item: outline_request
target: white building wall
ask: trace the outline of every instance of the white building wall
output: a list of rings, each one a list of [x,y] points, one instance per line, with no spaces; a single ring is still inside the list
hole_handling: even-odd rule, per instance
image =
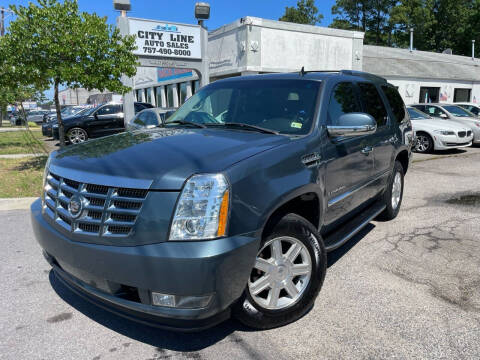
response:
[[[443,80],[437,80],[417,78],[398,78],[386,77],[389,83],[393,84],[394,86],[398,86],[398,90],[406,105],[409,105],[421,102],[420,99],[420,87],[436,87],[440,88],[440,97],[442,94],[446,96],[446,100],[440,98],[440,102],[445,103],[454,103],[454,90],[457,88],[472,89],[471,100],[472,102],[474,98],[480,103],[480,83],[465,81]]]

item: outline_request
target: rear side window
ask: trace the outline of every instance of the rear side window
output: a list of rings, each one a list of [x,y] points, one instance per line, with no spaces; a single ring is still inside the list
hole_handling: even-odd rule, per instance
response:
[[[396,89],[390,86],[384,85],[382,89],[389,103],[396,121],[400,123],[406,120],[406,109],[403,101],[401,97]]]
[[[365,107],[365,111],[369,114],[375,119],[377,123],[377,127],[380,127],[386,125],[388,116],[387,112],[379,93],[377,89],[373,84],[369,83],[357,83],[360,89],[360,93],[362,101]]]
[[[338,120],[343,114],[355,112],[362,112],[361,108],[355,93],[354,85],[349,82],[343,82],[336,85],[332,92],[329,104],[327,118],[327,124],[335,126],[339,124]]]

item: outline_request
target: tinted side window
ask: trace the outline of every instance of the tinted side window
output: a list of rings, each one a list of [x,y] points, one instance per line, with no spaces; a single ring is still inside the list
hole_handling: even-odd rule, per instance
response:
[[[159,125],[158,122],[156,115],[151,111],[146,111],[145,114],[146,114],[146,118],[145,123],[147,126],[150,125],[156,126]]]
[[[119,110],[119,106],[117,105],[107,105],[98,110],[97,115],[107,115],[114,114],[120,112]]]
[[[386,125],[388,115],[379,93],[377,89],[373,84],[369,83],[358,83],[360,90],[361,98],[363,103],[365,107],[365,111],[369,114],[375,119],[377,123],[377,127],[380,127]]]
[[[145,125],[146,115],[145,113],[140,113],[136,115],[133,122],[138,125],[143,126]]]
[[[396,121],[400,123],[406,120],[406,109],[403,101],[401,97],[396,89],[390,86],[384,85],[382,89],[389,103],[393,113]]]
[[[343,82],[336,85],[332,92],[330,100],[328,109],[327,122],[328,125],[338,125],[338,120],[341,115],[348,113],[357,112],[362,112],[356,96],[354,87],[352,83],[348,82]]]

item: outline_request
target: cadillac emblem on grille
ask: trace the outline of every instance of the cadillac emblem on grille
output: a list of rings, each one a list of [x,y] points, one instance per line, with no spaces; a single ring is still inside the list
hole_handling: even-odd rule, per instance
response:
[[[83,205],[85,201],[80,195],[76,194],[71,197],[71,198],[68,204],[68,209],[72,217],[72,218],[76,218],[80,216],[82,212],[83,208]]]

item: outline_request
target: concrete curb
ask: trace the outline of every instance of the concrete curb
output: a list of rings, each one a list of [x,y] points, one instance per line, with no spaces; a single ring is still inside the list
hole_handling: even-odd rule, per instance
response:
[[[41,154],[4,154],[0,155],[0,158],[9,159],[13,159],[31,157],[35,157],[48,156],[48,154],[43,153]]]
[[[23,198],[0,198],[0,211],[17,210],[25,210],[30,208],[30,205],[39,197],[27,197]]]

